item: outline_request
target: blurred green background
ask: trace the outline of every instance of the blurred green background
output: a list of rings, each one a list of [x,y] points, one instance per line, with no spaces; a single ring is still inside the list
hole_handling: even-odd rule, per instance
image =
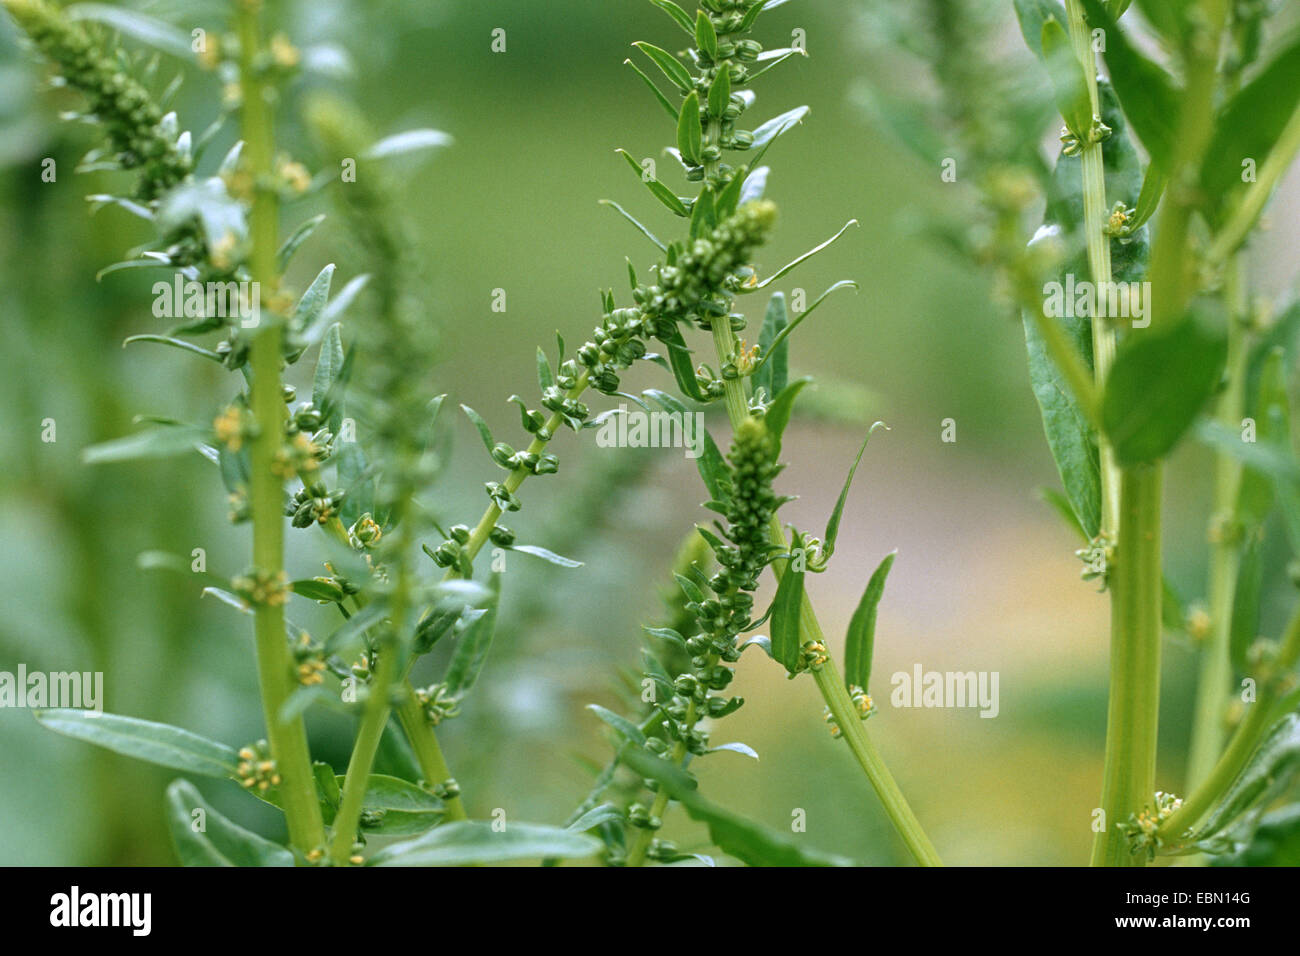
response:
[[[1105,709],[1107,603],[1080,576],[1074,541],[1034,491],[1057,482],[1027,378],[1020,321],[994,299],[988,280],[913,228],[932,211],[958,212],[972,198],[895,143],[862,106],[864,89],[926,83],[880,52],[869,3],[788,3],[760,20],[759,38],[776,47],[802,28],[811,57],[787,63],[757,83],[759,119],[807,102],[811,117],[767,154],[781,225],[759,264],[770,271],[857,218],[862,226],[779,285],[816,295],[839,278],[856,278],[862,291],[830,300],[795,339],[794,370],[818,375],[825,400],[853,413],[795,419],[780,489],[801,495],[783,517],[819,531],[867,424],[886,420],[862,461],[833,569],[809,585],[835,650],[866,579],[885,552],[899,550],[877,627],[874,737],[947,863],[1081,864],[1090,841],[1089,814],[1099,796]],[[78,460],[84,446],[128,433],[137,414],[206,421],[234,392],[226,373],[174,351],[120,344],[128,334],[164,330],[149,310],[149,277],[94,274],[148,234],[120,209],[90,214],[85,197],[113,180],[71,172],[94,134],[56,118],[71,102],[53,91],[7,21],[0,24],[0,274],[5,301],[0,476],[0,670],[104,670],[107,710],[175,723],[237,745],[261,735],[248,623],[180,578],[136,568],[140,551],[206,549],[211,570],[230,574],[246,565],[248,527],[229,527],[217,472],[199,457],[88,468]],[[283,4],[280,24],[299,44],[334,43],[352,60],[352,76],[301,81],[347,92],[382,133],[433,125],[457,141],[430,161],[401,166],[404,205],[429,278],[428,319],[442,330],[437,387],[482,412],[507,441],[519,427],[508,394],[532,395],[534,346],[586,335],[599,317],[598,288],[625,289],[625,255],[644,273],[656,250],[597,199],[614,198],[664,233],[673,229],[613,150],[661,158],[672,129],[624,61],[637,38],[672,47],[675,26],[643,0],[320,2]],[[666,570],[704,495],[690,463],[673,450],[637,454],[597,448],[590,434],[560,438],[561,476],[526,486],[519,536],[586,562],[571,572],[516,557],[509,567],[502,631],[478,691],[441,736],[472,813],[559,823],[589,788],[583,761],[605,762],[611,750],[585,703],[618,704],[618,669],[637,666],[640,623],[657,620]],[[906,859],[846,747],[829,737],[812,681],[786,682],[776,664],[747,653],[733,688],[748,704],[715,729],[715,741],[744,740],[762,760],[722,752],[694,766],[709,797],[779,829],[802,807],[810,844],[876,864]],[[27,712],[0,709],[0,864],[159,864],[173,861],[161,808],[168,773],[41,731]],[[1189,445],[1170,469],[1167,544],[1170,576],[1190,598],[1202,592],[1208,455]],[[1000,672],[1001,714],[991,721],[970,710],[897,710],[888,705],[888,675],[920,663],[925,669]],[[477,519],[492,468],[464,422],[433,504],[451,522]],[[1180,790],[1192,671],[1189,647],[1168,643],[1159,782]],[[357,273],[339,230],[321,229],[299,253],[290,280],[301,289],[324,262],[338,261],[340,280]],[[220,87],[213,75],[171,62],[189,74],[177,105],[183,126],[200,131],[213,117]],[[223,26],[223,4],[156,2],[139,8],[186,29]],[[216,806],[273,836],[281,821],[219,782],[200,781]],[[1295,177],[1273,209],[1277,228],[1254,251],[1261,264],[1294,247]],[[313,748],[342,771],[349,729],[327,715],[311,722]],[[281,112],[281,147],[313,162],[290,99]],[[313,538],[291,535],[291,569],[315,574]],[[704,836],[674,812],[665,834],[692,849]],[[1006,5],[1007,69],[1028,69]],[[1281,290],[1292,278],[1288,267],[1257,267],[1265,287]],[[663,373],[647,367],[628,386],[669,388]],[[1276,629],[1282,593],[1271,589],[1264,630]],[[40,161],[57,159],[57,183],[41,182]],[[944,418],[957,420],[957,443],[939,441]],[[507,52],[490,51],[492,29],[506,29]],[[507,312],[491,311],[493,289],[507,290]],[[57,442],[39,440],[44,419],[56,420]],[[315,211],[314,201],[285,215],[289,226]]]

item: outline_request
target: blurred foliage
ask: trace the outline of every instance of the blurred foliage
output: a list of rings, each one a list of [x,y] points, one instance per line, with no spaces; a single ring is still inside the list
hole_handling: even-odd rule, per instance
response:
[[[1104,607],[1077,578],[1072,541],[1032,492],[1055,479],[1025,370],[1021,327],[972,266],[947,251],[934,224],[960,222],[963,202],[881,122],[880,96],[932,83],[909,54],[924,34],[880,13],[895,3],[793,4],[768,14],[768,30],[805,30],[809,52],[764,93],[765,113],[814,104],[805,126],[774,150],[768,196],[797,210],[764,255],[782,263],[825,237],[827,227],[855,215],[864,225],[797,275],[798,287],[820,290],[847,273],[862,285],[804,325],[792,371],[817,370],[839,411],[791,429],[787,481],[807,490],[787,518],[823,520],[865,422],[887,420],[864,460],[829,584],[827,632],[842,635],[862,586],[884,550],[900,549],[876,635],[876,674],[912,667],[1001,670],[1002,719],[984,722],[972,712],[884,711],[872,724],[918,814],[950,863],[1054,863],[1083,857],[1104,732]],[[91,213],[83,197],[104,174],[72,175],[87,135],[56,118],[66,101],[20,48],[11,23],[0,22],[0,266],[7,310],[0,391],[0,531],[8,546],[0,554],[0,668],[104,670],[107,710],[178,724],[233,743],[261,735],[250,636],[195,587],[135,565],[139,552],[205,549],[213,566],[242,567],[247,530],[226,525],[219,481],[202,459],[85,467],[80,449],[128,432],[136,414],[210,419],[224,393],[221,370],[120,346],[126,335],[159,330],[148,311],[148,281],[126,273],[94,280],[141,228],[118,208]],[[442,345],[437,385],[497,422],[515,414],[504,397],[534,376],[533,349],[502,346],[584,333],[599,317],[596,289],[620,282],[636,237],[597,199],[627,197],[627,172],[613,148],[657,149],[660,115],[623,61],[635,36],[663,36],[666,20],[643,0],[512,2],[306,0],[282,3],[284,31],[347,70],[306,80],[301,94],[343,89],[380,134],[415,126],[449,130],[457,144],[402,182],[412,244],[430,289],[424,304]],[[591,787],[586,767],[607,757],[601,726],[583,706],[594,696],[613,706],[620,698],[619,670],[639,666],[640,623],[660,615],[656,591],[700,498],[690,463],[666,454],[626,455],[567,437],[566,480],[533,487],[518,531],[586,563],[579,572],[513,559],[497,642],[479,692],[447,730],[445,745],[474,815],[561,821]],[[0,710],[0,863],[161,864],[174,860],[163,818],[165,772],[40,731],[28,713]],[[781,830],[804,808],[813,848],[876,863],[900,862],[904,854],[847,753],[814,718],[821,708],[810,682],[787,683],[773,666],[741,667],[733,689],[751,702],[726,730],[756,748],[762,762],[721,755],[700,776],[708,800]],[[1193,592],[1204,573],[1191,557],[1204,533],[1200,478],[1171,490],[1170,575]],[[468,514],[480,505],[481,456],[455,457],[439,487],[438,514]],[[196,131],[212,120],[216,79],[189,66],[175,106]],[[1173,650],[1163,734],[1182,752],[1190,657]],[[279,839],[277,814],[236,801],[230,788],[202,782],[208,802],[247,827]],[[179,25],[219,25],[224,3],[156,0],[147,12]],[[348,740],[339,718],[323,715],[310,726],[316,754],[341,769]],[[353,248],[338,227],[317,231],[300,263],[347,260]],[[311,141],[290,102],[280,112],[282,143],[312,163]],[[912,129],[942,155],[958,138],[948,115]],[[1007,4],[987,4],[991,38],[1018,49]],[[667,834],[688,851],[705,831],[679,814]],[[1264,581],[1264,622],[1277,622],[1282,574]],[[959,420],[957,445],[939,444],[940,421]],[[56,158],[58,182],[41,182],[42,158]],[[491,30],[507,29],[507,52],[491,52]],[[57,442],[39,441],[44,419],[57,421]],[[508,312],[490,310],[496,288],[508,290]],[[477,449],[467,427],[456,446]]]

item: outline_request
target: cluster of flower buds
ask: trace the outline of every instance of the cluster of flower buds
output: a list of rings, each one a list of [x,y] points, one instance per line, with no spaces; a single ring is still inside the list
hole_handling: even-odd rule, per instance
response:
[[[251,607],[268,606],[282,606],[287,603],[290,590],[287,576],[283,570],[273,574],[258,568],[253,568],[231,580],[231,590]]]
[[[298,489],[285,507],[286,516],[292,517],[292,525],[296,528],[306,528],[316,524],[324,524],[337,515],[345,493],[340,490],[329,492],[317,481]]]
[[[263,739],[242,748],[238,751],[239,762],[236,768],[239,782],[244,788],[257,791],[264,794],[273,787],[279,785],[281,781],[275,762],[271,757],[269,743]]]
[[[1146,807],[1130,816],[1128,820],[1118,824],[1119,828],[1128,838],[1131,852],[1135,854],[1144,853],[1149,860],[1153,860],[1157,852],[1164,844],[1158,832],[1162,824],[1182,806],[1182,799],[1168,793],[1157,791],[1154,795],[1153,805]]]
[[[873,700],[860,686],[852,685],[849,689],[850,698],[861,720],[865,721],[876,713],[876,708]],[[824,721],[829,724],[832,737],[837,738],[841,737],[843,732],[829,707],[824,710]]]
[[[430,726],[436,727],[446,720],[459,715],[459,698],[451,694],[446,684],[438,683],[425,688],[416,690],[416,698]]]
[[[660,268],[656,284],[638,287],[633,293],[634,300],[641,309],[646,331],[662,340],[674,336],[677,322],[691,321],[708,330],[713,319],[731,315],[732,298],[753,277],[740,274],[746,269],[755,249],[765,242],[775,223],[777,207],[768,200],[756,200],[745,204],[708,234],[695,239],[678,255]],[[733,329],[743,328],[743,318],[732,316]]]
[[[142,173],[137,187],[140,198],[151,200],[188,178],[193,171],[190,157],[178,148],[175,135],[168,135],[161,110],[145,88],[123,71],[120,61],[101,51],[81,24],[70,21],[43,0],[6,0],[5,6],[42,53],[56,64],[66,84],[86,96],[88,104],[87,116],[105,128],[117,162],[123,169],[139,169]]]
[[[324,673],[327,668],[323,644],[314,640],[308,632],[302,630],[297,640],[291,643],[291,652],[293,657],[295,678],[303,686],[315,686],[323,683]]]

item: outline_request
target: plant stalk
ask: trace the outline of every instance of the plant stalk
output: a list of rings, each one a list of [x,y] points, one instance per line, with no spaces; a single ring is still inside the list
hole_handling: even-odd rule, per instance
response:
[[[1192,829],[1237,778],[1269,727],[1275,705],[1280,697],[1279,680],[1293,670],[1300,659],[1300,607],[1290,620],[1277,657],[1271,667],[1271,674],[1258,682],[1258,693],[1247,714],[1234,733],[1227,747],[1206,777],[1191,793],[1180,808],[1160,826],[1157,835],[1166,844],[1174,845]]]
[[[254,607],[259,683],[269,742],[281,781],[280,792],[292,845],[306,855],[324,844],[323,822],[314,784],[305,727],[301,716],[284,720],[280,712],[296,686],[285,628],[282,594],[278,594]],[[275,469],[275,458],[280,449],[285,414],[281,378],[282,326],[274,316],[252,339],[250,361],[252,376],[250,405],[258,430],[251,443],[250,501],[253,529],[253,557],[255,569],[272,587],[283,578],[283,484]],[[273,132],[263,84],[256,64],[262,47],[256,6],[241,4],[238,8],[238,25],[241,45],[242,123],[246,158],[255,184],[251,218],[252,249],[250,267],[255,280],[269,289],[277,285],[278,208],[275,195],[264,183],[271,173],[273,157]]]
[[[1162,573],[1161,564],[1161,503],[1163,464],[1151,464],[1122,468],[1120,490],[1121,508],[1115,559],[1109,580],[1112,597],[1112,628],[1110,658],[1110,685],[1102,801],[1105,828],[1095,836],[1091,860],[1093,866],[1142,866],[1145,857],[1131,853],[1126,836],[1117,826],[1152,801],[1154,790],[1160,682]]]
[[[1209,583],[1210,634],[1201,651],[1200,671],[1187,780],[1188,792],[1205,780],[1221,754],[1227,737],[1226,716],[1232,676],[1230,640],[1242,546],[1238,532],[1238,502],[1243,470],[1240,461],[1222,451],[1216,455],[1213,515],[1211,521],[1211,559]],[[1239,428],[1244,409],[1249,343],[1240,271],[1240,257],[1235,257],[1225,269],[1225,294],[1229,311],[1227,373],[1225,388],[1218,405],[1217,418],[1228,428]]]

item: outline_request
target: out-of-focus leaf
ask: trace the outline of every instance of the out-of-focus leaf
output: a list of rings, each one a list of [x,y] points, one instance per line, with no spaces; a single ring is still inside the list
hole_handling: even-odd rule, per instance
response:
[[[778,292],[771,295],[759,337],[760,355],[765,356],[772,352],[771,356],[752,375],[752,384],[755,390],[762,388],[771,396],[778,394],[787,385],[789,345],[784,339],[774,352],[772,344],[788,324],[784,295]]]
[[[472,689],[481,671],[494,639],[500,597],[501,575],[496,572],[489,577],[489,596],[485,602],[484,613],[475,618],[458,636],[454,654],[443,679],[449,693],[455,696],[462,695]]]
[[[849,471],[842,489],[828,522],[823,540],[823,548],[824,556],[828,558],[833,554],[843,512],[855,473],[872,435],[879,428],[887,428],[883,422],[877,421],[870,428]]]
[[[499,831],[490,823],[474,821],[460,821],[445,824],[416,839],[392,845],[376,852],[367,863],[374,866],[457,866],[504,863],[529,859],[580,859],[594,856],[602,849],[600,842],[583,834],[560,828],[535,824],[509,822]]]
[[[1191,425],[1217,387],[1226,356],[1226,341],[1223,332],[1192,314],[1167,331],[1139,330],[1121,347],[1106,382],[1102,398],[1101,419],[1120,465],[1154,462],[1166,456]]]
[[[167,788],[166,795],[168,828],[179,859],[184,866],[289,867],[294,865],[293,855],[289,850],[235,824],[209,805],[195,787],[186,780],[176,780]]]
[[[1282,792],[1300,770],[1300,714],[1291,713],[1279,720],[1268,732],[1252,757],[1212,811],[1196,836],[1197,841],[1213,837],[1238,821],[1264,798]]]
[[[86,710],[62,708],[34,711],[34,716],[43,726],[60,734],[95,744],[120,754],[177,770],[221,778],[235,778],[238,759],[235,749],[174,726],[123,716]]]

